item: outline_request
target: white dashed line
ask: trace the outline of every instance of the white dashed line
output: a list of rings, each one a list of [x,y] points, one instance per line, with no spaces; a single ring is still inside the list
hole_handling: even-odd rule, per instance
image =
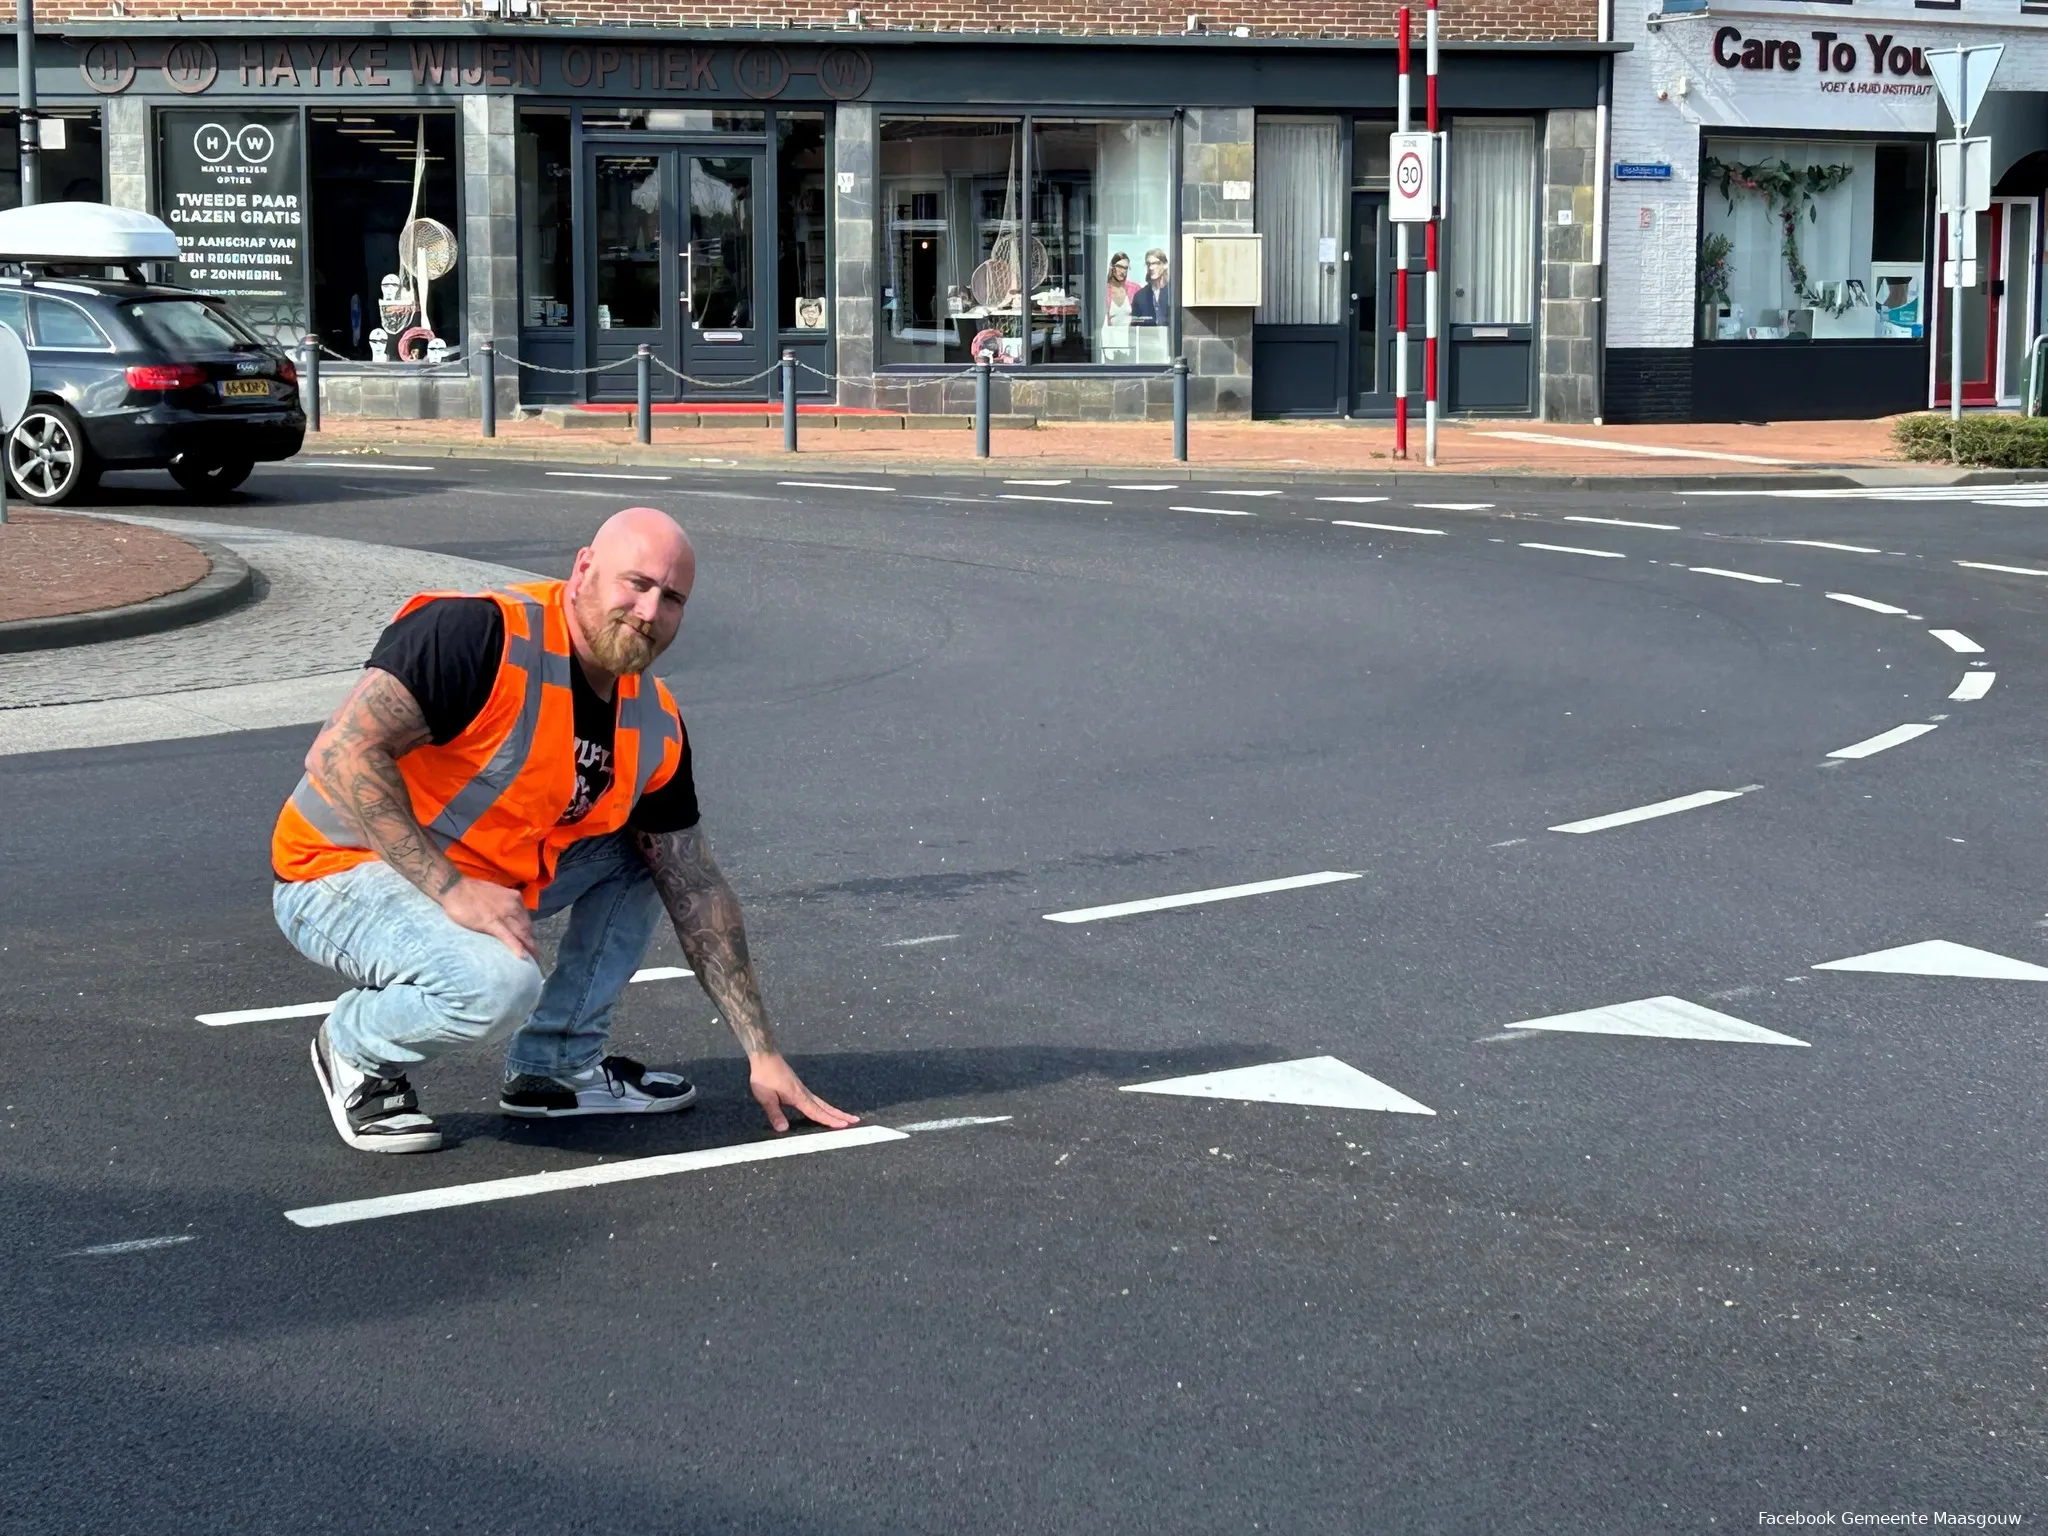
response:
[[[510,1199],[755,1162],[831,1151],[907,1139],[905,1132],[885,1127],[863,1125],[844,1130],[803,1134],[770,1141],[590,1165],[577,1168],[383,1196],[285,1211],[285,1218],[297,1226],[311,1228]]]
[[[1045,914],[1045,920],[1065,924],[1072,924],[1222,901],[1362,878],[1357,872],[1325,871],[1285,878],[1159,897],[1097,907]]]
[[[1842,552],[1869,553],[1884,553],[1879,549],[1833,542],[1816,540],[1783,539],[1765,541],[1777,544],[1823,549]]]
[[[154,1250],[178,1245],[196,1240],[196,1234],[180,1234],[128,1240],[87,1247],[65,1253],[59,1257],[110,1256]]]
[[[1178,484],[1112,484],[1107,488],[1128,491],[1141,491],[1156,492],[1177,490],[1181,488]]]
[[[323,468],[372,471],[379,472],[432,472],[435,466],[372,462],[363,460],[345,461],[315,461],[293,460],[279,466],[297,468]]]
[[[1006,492],[998,494],[1000,499],[1072,505],[1105,506],[1115,505],[1111,500],[1071,497],[1065,497]]]
[[[1465,511],[1490,510],[1496,504],[1488,503],[1415,503],[1417,509],[1432,510]]]
[[[1257,515],[1244,509],[1189,506],[1173,506],[1168,509],[1181,512],[1237,517],[1249,517]]]
[[[1861,742],[1830,752],[1828,756],[1834,759],[1859,759],[1868,757],[1936,730],[1938,726],[1922,723],[1913,723],[1899,726]]]
[[[1956,560],[1956,564],[1961,567],[2004,573],[2048,577],[2048,570],[2017,567],[1962,560]]]
[[[1267,489],[1227,489],[1211,488],[1208,493],[1219,496],[1248,497],[1264,498],[1281,496],[1283,491]]]
[[[1571,522],[1663,531],[1681,531],[1680,525],[1676,525],[1581,515],[1569,515],[1563,520]]]
[[[1386,496],[1364,495],[1335,495],[1315,497],[1316,501],[1325,503],[1364,504],[1384,503],[1390,499]]]
[[[669,482],[673,477],[665,475],[601,472],[547,471],[548,477],[563,478],[577,478],[616,481]]]
[[[953,940],[961,936],[956,933],[947,933],[914,937],[889,942],[886,947],[912,947]]]
[[[1825,594],[1829,599],[1877,613],[1889,615],[1906,615],[1906,609],[1850,594],[1830,592]]]
[[[938,1131],[1011,1122],[1012,1116],[965,1116],[907,1124],[896,1128],[908,1133],[916,1133]]]
[[[1976,701],[1986,697],[1995,680],[1997,674],[1991,670],[1965,674],[1949,697],[1953,701]]]
[[[839,489],[859,491],[893,492],[894,488],[886,485],[837,482],[781,481],[776,484],[784,487]]]
[[[1784,584],[1780,578],[1710,567],[1688,567],[1689,570],[1695,573],[1759,584]]]
[[[1603,550],[1525,541],[1520,547],[1535,550],[1601,558],[1628,558],[1623,553]]]
[[[1002,482],[1009,485],[1044,487],[1056,487],[1063,486],[1073,483],[1068,479],[1007,479]]]
[[[1446,530],[1340,519],[1332,519],[1331,526],[1354,528],[1376,531],[1385,531],[1428,536],[1448,536]]]
[[[1982,646],[1963,633],[1952,629],[1930,629],[1929,634],[1958,654],[1981,654],[1985,650]]]
[[[330,1013],[338,1000],[330,999],[325,1001],[195,1015],[197,1022],[213,1027],[217,1027],[300,1018],[323,1017]],[[670,966],[642,968],[629,977],[630,984],[689,977],[694,973],[686,968]]]
[[[1735,791],[1707,791],[1667,800],[1611,814],[1553,826],[1547,830],[1561,833],[1584,834],[1670,815],[1738,798],[1758,787],[1753,785]]]

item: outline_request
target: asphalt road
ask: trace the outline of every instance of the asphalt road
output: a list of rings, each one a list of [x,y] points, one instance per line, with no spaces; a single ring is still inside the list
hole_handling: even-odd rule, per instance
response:
[[[708,831],[746,906],[772,1012],[810,1085],[884,1128],[982,1120],[792,1157],[310,1227],[286,1212],[763,1140],[735,1049],[690,980],[630,988],[618,1048],[693,1075],[703,1101],[682,1117],[533,1126],[493,1114],[496,1061],[462,1057],[414,1076],[453,1145],[430,1157],[367,1158],[333,1137],[306,1066],[307,1018],[206,1026],[198,1015],[320,1001],[337,988],[277,935],[268,910],[267,833],[311,727],[0,758],[0,954],[8,1064],[0,1083],[0,1529],[25,1532],[1638,1532],[1757,1528],[1768,1513],[2048,1518],[2048,1289],[2044,1289],[2048,1058],[2042,981],[1814,969],[1930,939],[2045,967],[2042,678],[2048,675],[2048,496],[2012,489],[1916,499],[1306,486],[1009,483],[336,461],[265,469],[229,504],[189,507],[143,476],[108,493],[115,510],[320,534],[558,574],[603,514],[634,501],[674,510],[699,542],[699,589],[664,672],[690,724]],[[1168,1078],[1328,1055],[1434,1114],[1119,1092]],[[1510,1029],[1509,1025],[1670,996],[1801,1044]],[[1046,915],[1328,870],[1359,878],[1085,922]],[[1729,799],[1584,832],[1554,830],[1712,790]],[[1935,728],[1863,756],[1830,756],[1909,724]]]

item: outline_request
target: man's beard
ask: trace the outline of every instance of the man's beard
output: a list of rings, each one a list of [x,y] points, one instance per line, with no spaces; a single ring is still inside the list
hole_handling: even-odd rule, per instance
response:
[[[601,624],[588,627],[586,637],[592,656],[601,668],[616,675],[639,674],[652,664],[659,650],[651,634],[643,630],[626,609],[612,610]]]

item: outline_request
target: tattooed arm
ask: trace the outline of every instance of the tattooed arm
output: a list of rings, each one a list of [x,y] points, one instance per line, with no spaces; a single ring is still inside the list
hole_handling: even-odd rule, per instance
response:
[[[396,759],[430,741],[431,735],[418,702],[402,681],[386,671],[369,667],[314,742],[305,761],[306,774],[316,790],[341,814],[377,857],[442,906],[459,925],[497,937],[517,953],[534,954],[531,920],[517,892],[464,876],[419,823]]]
[[[760,996],[738,901],[713,858],[700,825],[664,834],[635,833],[638,845],[651,872],[688,961],[750,1059],[750,1087],[777,1132],[789,1128],[785,1109],[793,1109],[816,1123],[835,1129],[856,1124],[858,1118],[833,1108],[807,1090],[779,1052]]]

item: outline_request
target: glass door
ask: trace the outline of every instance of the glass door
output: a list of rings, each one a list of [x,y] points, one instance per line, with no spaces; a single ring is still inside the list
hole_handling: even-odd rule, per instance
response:
[[[600,367],[634,356],[644,342],[657,357],[676,367],[680,358],[680,311],[673,298],[681,289],[675,210],[676,154],[657,148],[631,151],[597,150],[590,157],[593,304],[590,363]],[[635,369],[623,366],[593,376],[593,396],[634,399],[637,385]],[[658,401],[677,398],[676,380],[663,369],[651,369],[652,396]]]
[[[1962,327],[1963,405],[1996,405],[1999,391],[1998,361],[2003,280],[2003,206],[1995,204],[1991,209],[1967,216],[1976,219],[1975,281],[1958,292],[1938,286],[1934,314],[1936,325],[1934,404],[1950,404],[1955,328],[1948,305],[1959,298]],[[1948,218],[1944,215],[1938,221],[1936,252],[1945,253],[1948,248]],[[1947,276],[1937,261],[1937,277]]]
[[[772,378],[739,384],[768,367],[776,323],[767,312],[758,199],[766,191],[761,151],[721,147],[715,150],[686,149],[678,152],[681,235],[681,371],[705,384],[685,387],[686,399],[764,398],[771,392]]]

